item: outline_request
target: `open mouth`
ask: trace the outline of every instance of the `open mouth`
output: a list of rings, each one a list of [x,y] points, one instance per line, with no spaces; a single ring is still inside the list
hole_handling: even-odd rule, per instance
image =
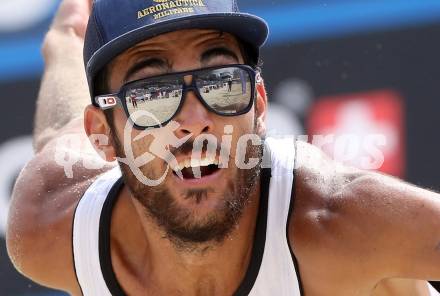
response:
[[[194,179],[198,178],[199,175],[201,179],[202,178],[208,176],[214,173],[219,170],[218,165],[211,164],[213,165],[203,166],[202,166],[195,168],[184,168],[182,171],[182,175],[184,179]],[[197,172],[198,169],[200,173]]]
[[[173,168],[173,174],[178,176],[179,170],[182,177],[187,180],[203,178],[211,175],[215,173],[220,169],[218,163],[218,161],[214,160],[187,160],[180,163],[177,168]]]

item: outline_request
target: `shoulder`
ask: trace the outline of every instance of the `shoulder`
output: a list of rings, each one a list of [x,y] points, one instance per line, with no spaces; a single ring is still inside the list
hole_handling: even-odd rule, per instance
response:
[[[295,204],[304,205],[316,209],[336,210],[335,205],[339,202],[341,197],[346,190],[356,184],[359,180],[371,174],[352,167],[348,167],[334,161],[325,155],[321,150],[314,146],[304,142],[298,141],[296,145],[295,178]]]
[[[46,145],[22,171],[14,188],[8,223],[7,238],[8,253],[16,268],[22,273],[33,280],[45,286],[66,290],[76,294],[78,288],[74,272],[72,253],[72,230],[73,216],[77,205],[86,190],[100,174],[109,169],[109,167],[104,167],[100,170],[88,170],[79,162],[72,167],[72,175],[66,175],[64,168],[55,161],[56,148],[66,152],[69,148],[57,146],[55,140]],[[79,157],[88,157],[80,154]]]
[[[319,149],[309,144],[302,142],[298,142],[295,169],[295,189],[292,193],[294,205],[289,227],[289,238],[295,242],[294,246],[299,256],[303,255],[309,258],[313,258],[320,264],[324,262],[340,264],[345,261],[349,262],[361,253],[363,248],[369,248],[368,244],[364,244],[366,225],[365,217],[369,209],[367,202],[368,196],[361,194],[360,190],[369,190],[364,187],[374,179],[371,173],[342,165],[329,158]]]
[[[412,278],[438,278],[440,274],[440,258],[438,250],[440,231],[440,200],[438,194],[414,186],[392,177],[375,172],[363,171],[341,165],[328,158],[318,149],[306,143],[297,143],[297,162],[295,170],[295,185],[292,218],[289,225],[289,237],[301,268],[305,273],[316,277],[317,273],[324,278],[333,278],[332,282],[350,279],[374,286],[380,280],[391,277]],[[317,266],[329,266],[327,270],[317,272]]]

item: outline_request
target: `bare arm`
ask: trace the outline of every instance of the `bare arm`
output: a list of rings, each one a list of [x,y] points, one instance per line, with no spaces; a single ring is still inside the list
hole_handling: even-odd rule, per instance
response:
[[[62,166],[58,165],[53,159],[55,153],[57,137],[45,144],[43,149],[28,164],[22,171],[14,188],[10,209],[6,239],[8,254],[17,270],[25,276],[42,285],[66,291],[74,295],[81,295],[74,272],[72,252],[72,229],[73,215],[78,202],[83,194],[98,175],[108,168],[106,167],[99,171],[84,169],[79,161],[73,168],[74,178],[67,177]],[[75,120],[62,129],[63,136],[77,135],[79,122]],[[69,152],[67,147],[65,152]]]
[[[91,4],[91,0],[68,0],[61,3],[59,10],[45,39],[42,50],[46,65],[37,102],[37,109],[35,117],[34,136],[34,148],[38,153],[48,141],[56,136],[63,127],[72,120],[83,116],[84,108],[91,102],[84,72],[82,51],[86,26]]]
[[[74,210],[80,198],[97,176],[115,165],[111,163],[105,163],[94,150],[87,137],[83,125],[83,111],[90,101],[83,68],[82,53],[84,33],[90,8],[90,0],[64,0],[44,41],[43,50],[45,62],[45,71],[41,84],[37,105],[34,138],[35,157],[22,171],[14,188],[9,217],[8,216],[7,242],[8,254],[17,269],[26,276],[43,285],[64,290],[76,295],[81,295],[74,272],[72,253],[72,227]],[[72,176],[67,176],[65,170],[56,159],[57,154],[68,158],[74,156],[76,160],[72,168]],[[100,169],[88,169],[84,167],[84,160],[102,164]],[[59,140],[70,136],[76,145],[69,145],[68,141]]]
[[[320,278],[322,284],[328,290],[335,288],[334,282],[340,287],[345,285],[354,290],[364,289],[371,292],[376,288],[377,293],[395,291],[407,287],[417,292],[407,295],[426,295],[426,282],[398,280],[390,280],[394,278],[434,280],[440,278],[440,252],[438,247],[440,240],[440,200],[438,194],[411,185],[395,178],[376,173],[362,171],[340,165],[325,157],[321,151],[302,142],[298,147],[296,175],[294,215],[290,227],[290,239],[299,258],[300,270],[310,279]],[[304,282],[305,286],[314,287],[314,282]]]
[[[372,173],[364,176],[356,180],[340,194],[353,208],[353,212],[346,216],[349,220],[351,215],[364,215],[364,219],[358,219],[353,227],[356,228],[361,227],[361,222],[366,224],[362,227],[365,235],[375,238],[367,245],[371,248],[377,248],[381,252],[370,253],[371,262],[382,262],[379,272],[384,277],[395,277],[434,280],[440,279],[440,196],[436,193],[419,188],[388,176]],[[355,206],[356,199],[363,203],[368,203],[369,207]]]

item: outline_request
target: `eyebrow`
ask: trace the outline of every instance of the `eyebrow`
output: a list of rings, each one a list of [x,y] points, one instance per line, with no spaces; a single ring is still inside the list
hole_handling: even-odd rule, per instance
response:
[[[237,55],[231,50],[224,47],[217,47],[212,49],[208,50],[202,54],[201,59],[201,61],[202,65],[206,65],[211,60],[217,57],[221,56],[234,59],[238,64],[239,60],[239,59]]]
[[[138,63],[135,64],[131,67],[129,69],[125,75],[124,77],[124,81],[127,82],[129,78],[138,72],[145,68],[147,68],[168,69],[168,65],[165,61],[158,58],[148,58],[150,59],[143,60]]]

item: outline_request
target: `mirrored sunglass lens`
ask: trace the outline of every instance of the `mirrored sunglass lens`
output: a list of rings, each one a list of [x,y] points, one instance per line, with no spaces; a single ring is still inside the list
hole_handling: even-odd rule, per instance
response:
[[[218,112],[224,114],[236,114],[246,109],[249,105],[252,97],[251,90],[251,79],[247,71],[237,67],[229,67],[203,72],[197,75],[196,83],[202,97],[209,106]]]
[[[167,81],[155,81],[144,84],[135,85],[125,92],[128,112],[134,123],[140,126],[145,127],[155,126],[163,123],[169,120],[177,110],[182,96],[182,83],[177,80],[171,80]]]

